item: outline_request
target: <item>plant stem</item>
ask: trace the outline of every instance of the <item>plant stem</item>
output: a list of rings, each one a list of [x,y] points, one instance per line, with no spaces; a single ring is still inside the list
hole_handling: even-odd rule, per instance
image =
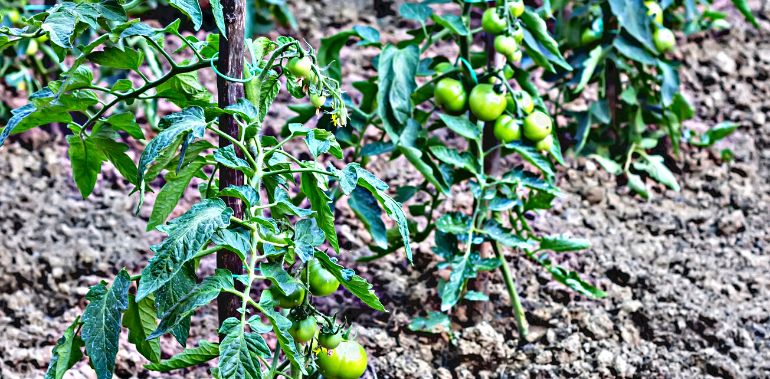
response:
[[[526,319],[525,312],[522,305],[517,291],[515,279],[514,279],[507,261],[499,244],[500,243],[494,243],[493,248],[497,257],[501,264],[500,269],[505,282],[510,299],[520,338],[522,339],[526,339],[528,335],[528,323]]]

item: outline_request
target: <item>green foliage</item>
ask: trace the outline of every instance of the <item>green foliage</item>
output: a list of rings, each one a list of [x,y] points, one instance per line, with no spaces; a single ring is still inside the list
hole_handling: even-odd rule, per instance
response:
[[[291,37],[247,39],[245,49],[252,53],[246,65],[247,97],[221,109],[198,78],[198,72],[216,64],[219,36],[214,34],[202,41],[180,35],[178,20],[159,30],[127,16],[124,5],[108,0],[97,3],[63,2],[26,21],[25,29],[0,28],[2,48],[10,48],[46,36],[56,62],[67,62],[59,76],[32,94],[28,103],[14,110],[0,133],[0,144],[13,134],[55,122],[66,124],[72,134],[67,137],[74,181],[84,198],[94,191],[103,163],[110,162],[127,181],[135,186],[140,210],[145,194],[159,176],[165,180],[155,199],[147,227],[165,233],[164,240],[150,248],[154,254],[140,274],[131,276],[124,268],[109,286],[105,281],[90,289],[84,314],[73,322],[55,347],[46,377],[59,378],[83,357],[83,346],[99,379],[113,377],[122,326],[128,330],[128,340],[149,362],[148,369],[164,372],[193,366],[217,358],[219,363],[212,374],[220,378],[257,378],[282,376],[286,366],[305,374],[313,374],[315,356],[288,333],[294,317],[313,315],[334,326],[335,318],[318,312],[308,294],[288,317],[280,312],[271,291],[263,291],[256,303],[250,293],[257,282],[268,279],[282,292],[308,288],[308,278],[301,275],[307,262],[315,257],[354,295],[376,310],[386,311],[367,281],[323,252],[329,247],[342,254],[336,235],[334,205],[339,196],[365,192],[376,202],[379,218],[383,212],[396,222],[401,240],[411,260],[408,223],[399,203],[389,196],[388,186],[355,163],[338,170],[333,163],[343,158],[343,147],[335,132],[294,123],[284,139],[261,134],[269,109],[284,88],[294,97],[322,96],[328,99],[317,112],[334,127],[347,128],[349,117],[339,85],[314,54]],[[223,293],[236,296],[242,316],[226,319],[219,329],[221,345],[205,341],[163,361],[158,337],[171,333],[182,346],[186,346],[192,316]],[[196,272],[202,258],[221,250],[232,251],[241,261],[246,273],[236,275],[222,268],[199,281]],[[135,120],[136,103],[162,101],[175,104],[182,110],[160,118],[147,114],[153,131],[145,130]],[[193,28],[201,27],[203,14],[197,1],[179,0],[170,4],[192,19]],[[200,196],[181,216],[168,220],[191,185],[198,184]],[[311,71],[301,78],[284,69],[287,60],[308,57]],[[216,181],[217,170],[237,170],[246,177],[243,183],[227,184]],[[149,138],[139,156],[137,164],[128,156],[129,140]],[[283,149],[287,142],[298,142],[311,154],[304,161]],[[239,130],[232,136],[219,128],[221,115],[231,116]],[[355,28],[355,35],[374,43],[379,37],[373,29]],[[290,14],[284,2],[274,0],[265,5],[286,17]],[[211,3],[217,25],[223,30],[224,19],[220,2]],[[243,214],[237,214],[224,201],[235,198],[243,204]],[[271,350],[263,334],[273,333],[279,345]],[[180,48],[172,52],[165,50],[169,39],[178,39]],[[227,142],[217,148],[207,141],[216,138]],[[178,62],[177,56],[193,57]]]

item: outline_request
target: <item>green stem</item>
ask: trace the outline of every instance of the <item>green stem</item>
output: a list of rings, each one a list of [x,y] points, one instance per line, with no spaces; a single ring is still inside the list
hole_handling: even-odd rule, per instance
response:
[[[528,324],[522,304],[517,291],[515,279],[514,279],[507,261],[499,244],[497,242],[493,244],[493,248],[497,257],[501,264],[500,269],[505,282],[510,299],[520,338],[522,339],[526,339],[528,335]]]
[[[268,172],[264,173],[264,176],[273,175],[278,175],[288,173],[296,173],[309,172],[321,174],[329,176],[336,176],[332,173],[327,171],[317,169],[309,168],[301,168],[297,169],[285,169],[273,171]]]
[[[192,64],[178,67],[169,71],[167,74],[156,80],[147,83],[141,87],[135,90],[122,95],[118,96],[98,111],[84,123],[82,130],[84,132],[89,127],[94,125],[96,121],[112,107],[118,103],[125,100],[138,97],[140,95],[152,89],[157,87],[178,75],[184,73],[196,71],[211,65],[210,59]]]
[[[215,127],[210,123],[207,128],[222,137],[225,138],[238,148],[243,152],[244,156],[247,160],[254,168],[256,171],[260,167],[253,157],[251,155],[244,145],[237,139],[222,131]]]

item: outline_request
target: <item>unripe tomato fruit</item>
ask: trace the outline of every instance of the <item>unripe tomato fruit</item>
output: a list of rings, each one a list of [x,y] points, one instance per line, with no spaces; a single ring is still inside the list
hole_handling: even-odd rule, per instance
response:
[[[524,38],[524,32],[523,28],[519,27],[512,32],[512,36],[519,46],[522,42]]]
[[[533,112],[535,105],[533,100],[531,96],[525,91],[517,91],[518,97],[518,104],[522,110],[525,114],[529,114]]]
[[[7,14],[8,20],[9,20],[11,24],[19,24],[21,20],[21,16],[19,12],[15,9],[13,9]]]
[[[304,79],[308,78],[311,73],[312,61],[309,57],[306,56],[301,58],[295,57],[291,58],[288,62],[286,66],[287,70],[295,76]]]
[[[314,296],[327,296],[335,292],[339,287],[340,283],[333,274],[323,267],[319,261],[315,259],[308,261],[308,264],[303,273],[303,278],[308,278],[310,291]]]
[[[334,349],[338,347],[342,341],[342,336],[340,332],[332,334],[321,333],[318,337],[318,342],[320,346],[329,349]]]
[[[549,116],[540,111],[535,111],[527,116],[524,121],[523,128],[523,132],[525,137],[532,141],[539,141],[551,134],[552,126],[552,122]]]
[[[505,79],[509,80],[513,78],[515,73],[513,69],[509,65],[505,65],[503,69],[503,72]]]
[[[274,286],[271,286],[270,289],[273,297],[281,308],[293,308],[299,306],[303,302],[305,295],[305,289],[300,287],[296,287],[294,291],[288,294],[284,295],[281,290]]]
[[[460,81],[449,78],[442,78],[436,85],[434,89],[434,98],[437,105],[441,106],[444,111],[453,114],[460,113],[465,110],[465,106],[467,101],[467,94],[463,85]]]
[[[316,333],[317,329],[317,320],[311,316],[304,319],[298,320],[294,320],[291,327],[289,328],[289,332],[296,342],[303,343],[309,341],[313,338]]]
[[[524,0],[513,0],[508,3],[508,5],[510,14],[514,16],[515,17],[519,17],[524,13],[525,9],[525,5],[523,1]]]
[[[39,50],[39,46],[36,40],[32,39],[30,39],[26,48],[25,53],[28,56],[32,56],[36,54]]]
[[[321,107],[325,104],[326,100],[326,96],[324,96],[316,94],[310,94],[309,96],[311,104],[316,108],[320,108]]]
[[[454,67],[451,63],[445,62],[441,62],[437,64],[436,64],[433,69],[437,74],[442,74],[449,71],[453,69]]]
[[[671,30],[664,27],[660,27],[654,32],[653,39],[656,48],[658,52],[662,53],[666,52],[670,50],[675,46],[676,42],[675,36]]]
[[[521,132],[520,128],[518,124],[514,118],[508,115],[501,115],[495,122],[493,131],[496,139],[503,143],[507,143],[521,139]]]
[[[482,18],[482,27],[485,32],[492,34],[499,34],[506,30],[507,24],[506,20],[501,17],[498,13],[497,8],[489,8],[483,13]]]
[[[655,23],[659,24],[663,24],[663,10],[657,2],[649,0],[651,1],[645,1],[644,4],[647,9],[647,15],[651,17]]]
[[[471,92],[469,103],[471,112],[480,120],[485,121],[491,121],[496,119],[502,114],[505,109],[507,104],[505,96],[496,92],[493,85],[489,84],[477,84]]]
[[[327,379],[356,379],[361,377],[366,370],[368,360],[366,352],[362,346],[354,341],[343,341],[333,350],[322,349],[318,354],[317,361],[320,373]]]
[[[552,135],[547,135],[547,136],[539,141],[535,144],[535,148],[539,151],[544,152],[549,152],[553,146],[553,139]]]
[[[499,35],[495,37],[494,43],[494,47],[497,52],[507,57],[517,50],[518,50],[518,45],[513,37],[504,35]]]
[[[506,57],[508,62],[515,64],[520,62],[522,58],[523,54],[521,50],[517,48],[514,52],[507,56]]]

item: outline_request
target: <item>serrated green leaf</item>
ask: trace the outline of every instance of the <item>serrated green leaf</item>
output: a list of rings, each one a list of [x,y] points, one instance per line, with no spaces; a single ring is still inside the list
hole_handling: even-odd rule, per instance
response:
[[[76,330],[81,323],[79,315],[65,331],[64,334],[58,341],[52,352],[52,357],[45,375],[45,379],[62,379],[66,371],[73,367],[83,356],[82,349],[85,344],[81,337],[76,334]]]
[[[516,248],[527,249],[532,247],[532,242],[517,235],[511,230],[505,228],[497,222],[493,220],[488,220],[483,226],[483,227],[479,232],[483,233],[492,239],[506,246]]]
[[[91,364],[99,379],[112,379],[115,366],[115,360],[118,350],[122,313],[128,309],[128,291],[130,284],[130,274],[123,268],[118,274],[108,290],[106,281],[91,287],[85,298],[90,302],[86,307],[82,318],[83,326],[81,333]]]
[[[315,256],[324,268],[326,268],[347,290],[371,308],[383,312],[387,312],[382,304],[372,289],[372,284],[368,283],[365,279],[355,274],[355,271],[345,268],[329,258],[324,252],[316,251]]]
[[[721,122],[712,128],[708,130],[702,135],[700,136],[698,141],[691,141],[690,144],[699,147],[709,147],[717,142],[733,133],[739,126],[738,124],[731,122]]]
[[[178,369],[196,366],[219,357],[219,344],[213,343],[203,340],[201,340],[195,348],[186,349],[168,359],[163,360],[157,363],[148,364],[143,367],[149,370],[163,372],[167,372]]]
[[[619,25],[638,41],[644,45],[649,51],[656,51],[653,41],[650,18],[647,13],[639,10],[647,9],[642,0],[609,0],[610,8],[613,14],[617,17]]]
[[[456,235],[468,234],[470,227],[471,220],[467,215],[457,212],[453,212],[442,215],[436,222],[436,228],[443,233],[455,234]]]
[[[313,255],[316,247],[321,245],[324,241],[324,237],[323,233],[318,226],[315,219],[301,219],[295,225],[295,232],[294,237],[295,251],[303,262],[308,262]]]
[[[146,228],[149,231],[166,222],[169,215],[173,212],[192,179],[206,164],[206,159],[199,157],[177,173],[171,172],[166,175],[166,182],[158,194],[153,205],[153,209]]]
[[[467,117],[453,116],[442,113],[438,115],[447,127],[459,135],[472,140],[479,140],[481,135],[479,128],[474,124],[469,121]]]
[[[75,134],[67,136],[67,140],[69,145],[68,152],[72,169],[73,178],[83,198],[88,197],[95,187],[97,177],[100,172],[102,163],[106,158],[99,148],[98,149],[90,139],[82,139],[80,135]]]
[[[226,167],[234,169],[242,172],[248,176],[252,176],[254,172],[254,168],[245,160],[237,156],[234,145],[228,145],[214,151],[213,155],[215,160]]]
[[[218,196],[225,196],[238,198],[244,201],[244,202],[247,207],[251,207],[259,203],[259,195],[253,187],[246,185],[237,186],[231,185],[226,188],[220,191]]]
[[[357,187],[350,195],[348,200],[348,204],[353,211],[369,232],[375,244],[383,249],[388,247],[387,230],[385,225],[381,218],[382,212],[377,200],[370,192],[361,187]]]
[[[179,271],[186,262],[190,261],[209,240],[216,230],[226,228],[229,224],[232,211],[221,199],[206,199],[192,206],[192,208],[181,216],[158,228],[157,230],[169,234],[161,244],[150,247],[156,253],[143,271],[137,292],[137,301],[139,301],[165,284]]]
[[[554,173],[550,162],[538,151],[533,147],[525,145],[520,142],[513,142],[505,145],[505,147],[514,151],[520,155],[525,160],[537,168],[547,177],[553,177]]]
[[[564,59],[559,49],[558,43],[551,37],[545,22],[536,12],[526,9],[527,10],[519,17],[526,27],[527,32],[542,46],[550,53],[547,57],[548,60],[560,66],[565,70],[570,71],[572,70],[571,66]]]
[[[234,284],[231,272],[225,269],[217,269],[213,275],[206,278],[198,285],[186,296],[181,299],[178,303],[171,307],[161,319],[161,321],[157,328],[148,336],[148,339],[154,339],[167,333],[180,322],[192,314],[195,310],[209,303],[217,297],[222,290],[229,289],[234,289]]]
[[[269,280],[282,291],[284,295],[293,293],[303,287],[300,282],[289,274],[283,267],[282,262],[274,262],[272,263],[262,262],[259,267],[261,274]]]
[[[289,331],[292,325],[292,321],[273,309],[273,301],[271,297],[270,291],[263,291],[260,300],[259,309],[268,319],[272,326],[278,343],[287,359],[291,362],[293,367],[298,367],[303,374],[307,373],[305,369],[304,358]]]
[[[216,245],[221,246],[232,252],[236,253],[243,262],[246,262],[246,257],[250,254],[251,248],[251,239],[250,230],[238,227],[240,228],[228,229],[220,229],[212,236],[211,241]]]
[[[315,213],[315,218],[319,227],[320,227],[329,243],[337,254],[339,252],[339,246],[338,239],[334,223],[334,213],[330,207],[331,200],[319,185],[318,180],[314,174],[306,172],[301,173],[301,190],[307,197]]]
[[[635,161],[632,166],[637,170],[644,171],[657,181],[667,186],[673,190],[678,192],[680,189],[675,177],[663,162],[663,157],[659,156],[644,156],[644,161]]]
[[[228,323],[233,324],[228,329],[219,347],[220,352],[218,366],[219,374],[219,378],[224,379],[262,379],[261,366],[259,357],[268,358],[271,356],[269,348],[264,340],[259,334],[251,332],[247,334],[239,320],[233,318],[226,320],[222,328],[226,328]]]
[[[197,284],[197,277],[195,273],[195,265],[192,260],[186,264],[167,283],[159,288],[155,293],[156,318],[162,318],[168,311],[172,307],[179,302],[193,290]],[[191,316],[180,321],[170,332],[181,346],[185,347],[189,333],[191,321]]]
[[[152,362],[156,363],[160,361],[160,346],[159,341],[154,339],[148,341],[148,337],[157,326],[155,316],[156,312],[153,296],[149,296],[137,303],[134,295],[129,295],[128,302],[128,309],[124,315],[122,323],[129,330],[128,337],[128,341],[136,346],[138,352]]]
[[[455,149],[447,148],[446,146],[436,145],[434,146],[430,146],[430,151],[435,157],[441,161],[457,168],[464,169],[474,174],[479,172],[479,168],[476,160],[470,153],[466,152],[461,153]]]
[[[193,27],[195,30],[199,30],[202,24],[203,16],[201,8],[197,0],[170,0],[169,4],[180,11],[184,14],[188,16],[193,23]]]

